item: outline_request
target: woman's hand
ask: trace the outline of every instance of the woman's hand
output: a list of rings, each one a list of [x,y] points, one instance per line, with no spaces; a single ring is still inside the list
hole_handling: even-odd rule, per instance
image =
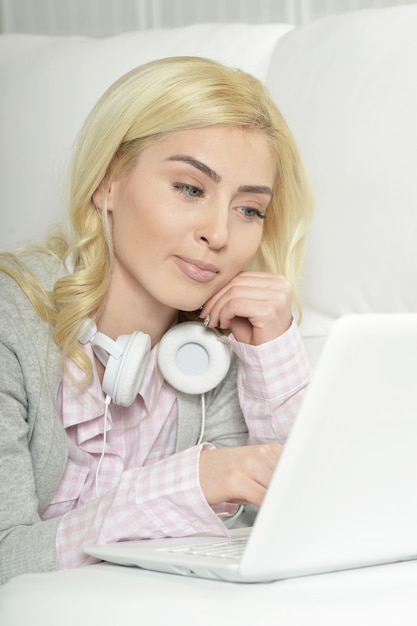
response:
[[[200,483],[204,494],[209,504],[214,505],[224,502],[261,505],[283,447],[276,443],[272,443],[233,448],[209,449],[201,450],[200,461]]]
[[[209,327],[214,328],[219,324],[222,329],[230,329],[237,341],[253,345],[259,345],[274,339],[288,330],[292,322],[292,288],[286,279],[280,275],[269,273],[248,271],[238,274],[224,287],[206,302],[200,314],[203,319],[210,315]]]

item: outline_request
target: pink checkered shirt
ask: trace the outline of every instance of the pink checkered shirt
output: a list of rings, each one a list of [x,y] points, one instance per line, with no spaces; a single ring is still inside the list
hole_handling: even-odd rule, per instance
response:
[[[155,351],[153,351],[138,395],[132,406],[126,408],[111,404],[108,412],[106,449],[99,474],[99,497],[96,493],[96,472],[103,445],[104,421],[104,397],[95,367],[93,381],[87,390],[81,390],[72,381],[81,379],[82,373],[72,361],[62,383],[60,399],[62,420],[68,436],[69,456],[63,476],[53,499],[42,515],[42,519],[62,516],[57,532],[56,545],[59,568],[75,567],[96,561],[83,552],[82,545],[138,538],[156,538],[166,536],[184,536],[200,532],[228,535],[220,516],[233,514],[236,505],[208,506],[199,483],[199,455],[206,442],[175,454],[177,430],[177,405],[175,392],[162,378],[155,365]],[[285,442],[309,378],[309,368],[297,327],[295,323],[283,336],[258,347],[237,343],[232,336],[224,339],[240,358],[237,383],[240,403],[249,431],[248,444],[270,441]],[[91,346],[85,347],[94,364]]]

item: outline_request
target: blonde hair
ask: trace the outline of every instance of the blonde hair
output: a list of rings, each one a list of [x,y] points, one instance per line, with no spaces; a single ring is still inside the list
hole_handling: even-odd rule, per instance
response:
[[[71,257],[77,269],[59,279],[50,293],[46,293],[22,272],[14,272],[14,276],[25,290],[39,314],[55,327],[55,338],[63,353],[77,362],[90,377],[91,367],[77,339],[82,321],[87,317],[99,318],[110,277],[113,256],[111,233],[107,222],[105,207],[98,211],[92,197],[100,185],[110,185],[116,174],[127,173],[133,168],[141,151],[164,135],[178,130],[221,125],[228,125],[263,131],[276,158],[277,174],[261,244],[251,264],[252,269],[283,274],[292,283],[296,303],[301,313],[297,290],[303,258],[305,236],[311,217],[312,205],[309,185],[295,141],[283,117],[260,81],[241,70],[229,68],[211,60],[194,57],[175,57],[154,61],[134,69],[117,80],[101,97],[87,118],[79,136],[73,160],[70,183],[69,200],[72,234],[48,240],[47,249],[62,260]],[[45,297],[50,304],[46,308]]]

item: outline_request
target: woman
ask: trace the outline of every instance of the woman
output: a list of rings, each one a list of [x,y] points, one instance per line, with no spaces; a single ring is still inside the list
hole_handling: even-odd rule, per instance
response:
[[[45,248],[1,255],[0,378],[0,554],[2,582],[17,574],[73,567],[95,562],[82,551],[82,545],[133,538],[189,535],[200,532],[226,535],[242,504],[260,505],[308,381],[308,367],[292,310],[311,210],[309,189],[295,143],[282,117],[259,80],[205,59],[187,57],[160,60],[135,69],[117,81],[100,99],[83,127],[75,153],[70,187],[71,233],[50,238]],[[185,320],[192,320],[221,346],[232,355],[223,375],[209,390],[186,392],[163,378],[157,357],[167,331]],[[119,397],[106,382],[111,363],[119,361],[119,351],[127,364],[119,378],[128,391]],[[134,349],[121,347],[134,338]]]

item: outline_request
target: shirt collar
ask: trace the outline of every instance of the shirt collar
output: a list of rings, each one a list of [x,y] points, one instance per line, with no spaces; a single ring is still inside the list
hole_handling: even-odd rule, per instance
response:
[[[62,417],[64,428],[89,421],[103,415],[104,413],[104,407],[105,395],[101,387],[96,367],[92,348],[90,344],[86,344],[83,348],[93,365],[92,371],[93,379],[87,387],[82,384],[82,380],[84,376],[83,370],[71,359],[67,358],[66,360],[62,385]]]
[[[146,409],[149,414],[157,401],[161,391],[162,385],[164,384],[164,380],[159,370],[157,363],[157,356],[158,344],[150,351],[149,361],[141,384],[139,390],[139,394],[143,399]]]

